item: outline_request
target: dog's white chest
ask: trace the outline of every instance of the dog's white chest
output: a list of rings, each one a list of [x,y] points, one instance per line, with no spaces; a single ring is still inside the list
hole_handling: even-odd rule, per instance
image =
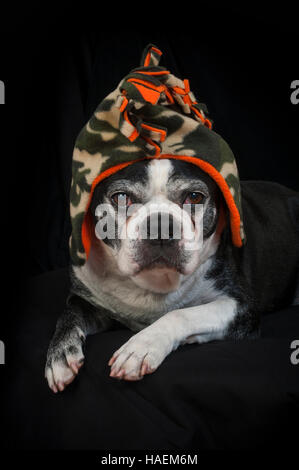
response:
[[[92,296],[87,300],[110,311],[112,316],[117,320],[125,324],[134,330],[138,330],[152,323],[168,312],[173,310],[205,304],[214,300],[221,294],[214,286],[214,280],[206,277],[212,263],[210,258],[191,275],[185,278],[177,291],[166,294],[158,294],[147,291],[135,285],[131,279],[118,276],[100,277],[86,265],[81,268],[74,268],[75,275],[88,289]]]

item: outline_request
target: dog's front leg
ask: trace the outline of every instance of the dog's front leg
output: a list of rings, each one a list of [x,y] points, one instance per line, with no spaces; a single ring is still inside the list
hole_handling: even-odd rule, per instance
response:
[[[45,371],[45,376],[48,382],[49,387],[56,393],[64,390],[65,386],[71,383],[78,373],[84,361],[83,346],[87,335],[95,333],[107,329],[110,325],[111,320],[105,316],[105,312],[95,308],[88,302],[76,294],[70,294],[67,300],[67,304],[64,312],[58,320],[55,332],[48,349]]]
[[[226,296],[221,296],[212,302],[198,306],[172,311],[166,314],[150,326],[142,330],[130,338],[130,340],[114,353],[109,362],[111,369],[110,376],[120,379],[131,380],[139,380],[146,374],[154,372],[168,354],[177,348],[180,344],[196,342],[202,343],[216,339],[220,339],[224,337],[228,326],[235,316],[237,304],[235,300]]]

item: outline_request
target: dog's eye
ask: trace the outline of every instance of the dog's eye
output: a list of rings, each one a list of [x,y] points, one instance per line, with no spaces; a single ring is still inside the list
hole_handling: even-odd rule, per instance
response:
[[[197,192],[192,192],[188,194],[185,200],[184,204],[198,204],[202,202],[204,197],[201,193]]]
[[[123,192],[119,192],[112,195],[111,198],[114,203],[119,206],[128,206],[131,204],[131,200],[129,196],[125,193]]]

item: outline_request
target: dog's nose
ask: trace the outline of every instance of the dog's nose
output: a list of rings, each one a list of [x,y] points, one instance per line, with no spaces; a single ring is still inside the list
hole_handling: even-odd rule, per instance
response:
[[[147,225],[147,241],[154,245],[169,245],[174,243],[178,237],[178,226],[175,222],[172,215],[163,213],[159,213],[152,216],[148,216],[146,221]]]

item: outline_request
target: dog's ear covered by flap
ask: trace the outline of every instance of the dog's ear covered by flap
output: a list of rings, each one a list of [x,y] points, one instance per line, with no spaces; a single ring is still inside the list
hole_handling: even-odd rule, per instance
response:
[[[99,105],[90,119],[78,135],[73,152],[72,179],[70,198],[70,210],[72,226],[72,234],[70,240],[70,253],[72,265],[82,266],[88,258],[91,242],[92,219],[88,211],[94,189],[103,179],[138,161],[148,159],[179,159],[201,168],[215,181],[221,191],[229,213],[232,242],[236,247],[241,247],[245,240],[243,226],[240,181],[234,156],[228,144],[212,128],[212,123],[208,116],[207,108],[203,103],[199,103],[190,89],[189,81],[175,77],[166,68],[159,65],[162,54],[158,47],[149,44],[143,52],[140,66],[132,70],[119,84]]]

